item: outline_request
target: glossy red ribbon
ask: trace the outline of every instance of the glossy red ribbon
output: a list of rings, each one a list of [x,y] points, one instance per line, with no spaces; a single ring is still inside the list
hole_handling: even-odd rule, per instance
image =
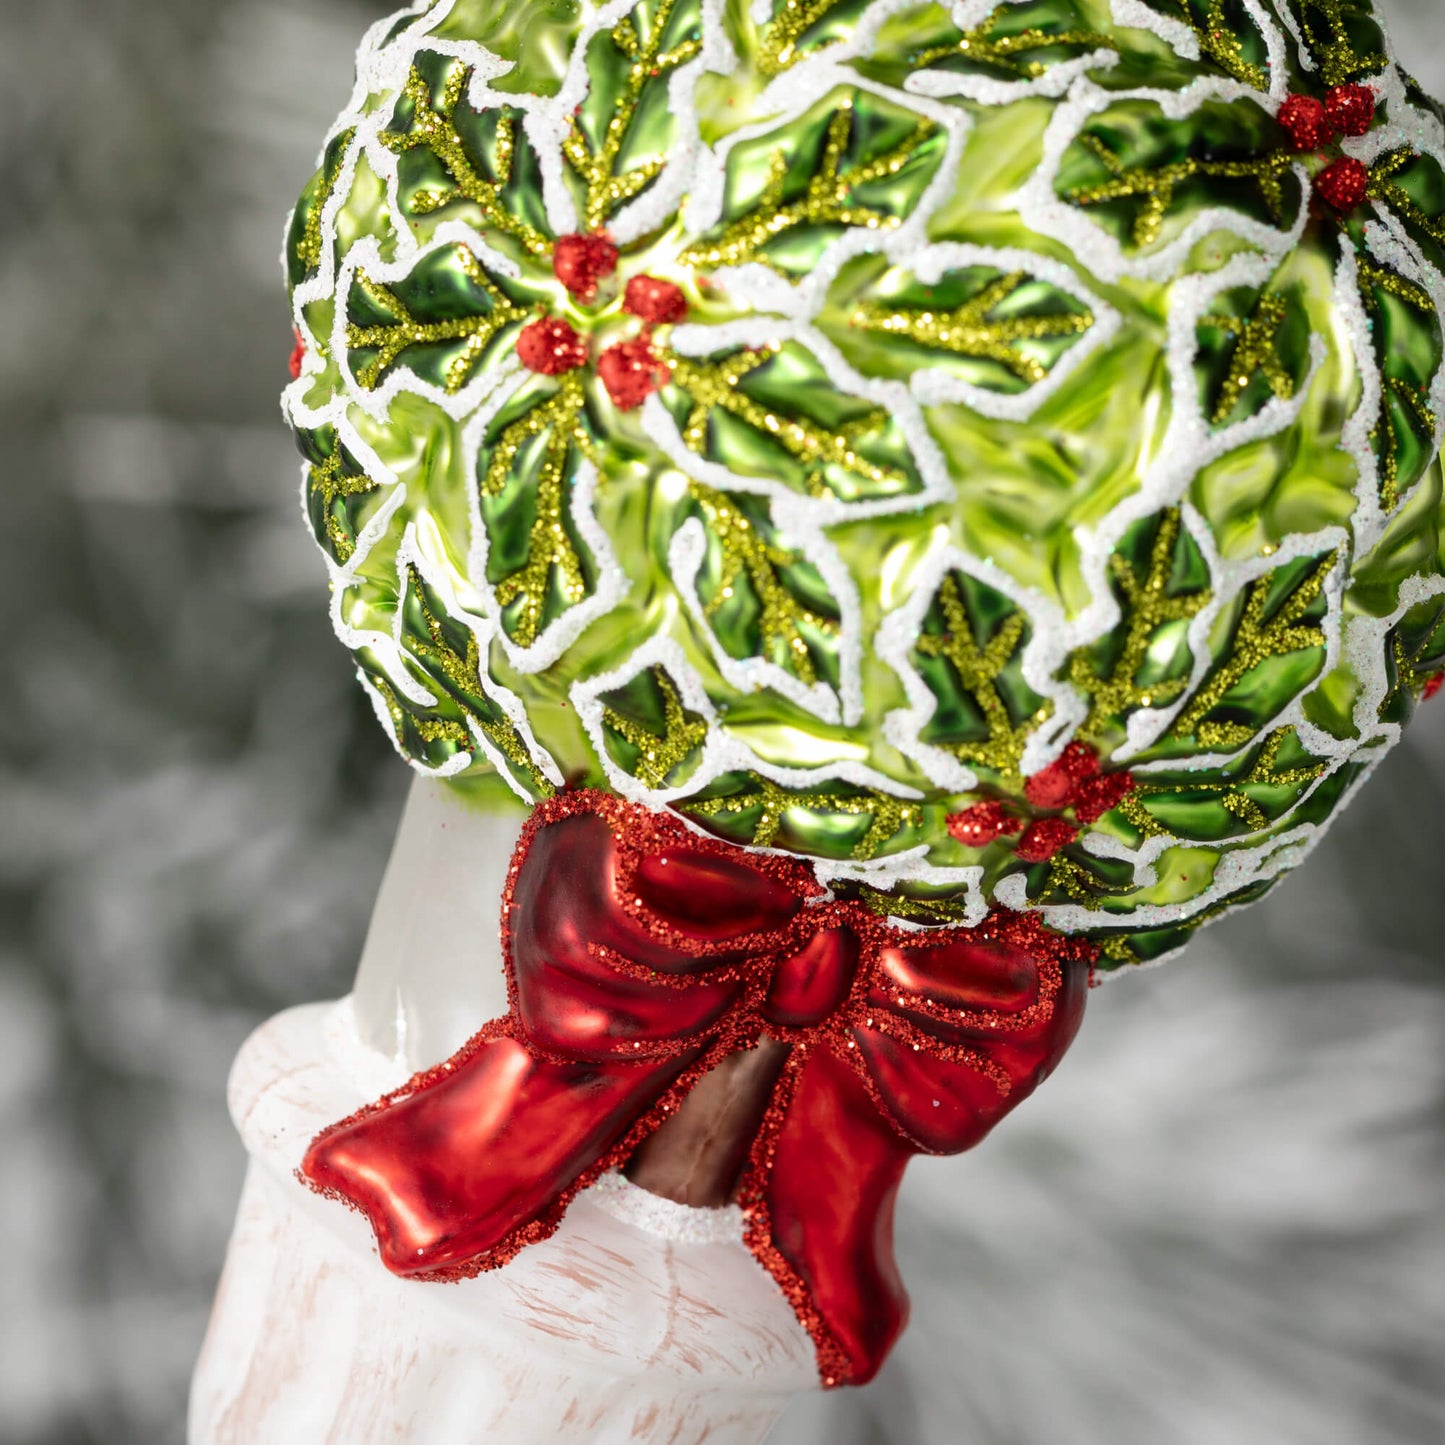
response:
[[[449,1060],[316,1138],[301,1168],[307,1183],[364,1211],[374,1227],[384,1263],[397,1274],[449,1280],[497,1267],[554,1231],[572,1197],[606,1170],[619,1167],[716,1063],[766,1036],[792,1046],[738,1188],[748,1247],[778,1283],[814,1340],[825,1385],[861,1383],[874,1375],[906,1322],[907,1301],[891,1251],[893,1200],[911,1155],[967,1150],[1045,1077],[1071,1041],[1081,1020],[1092,947],[1052,932],[1031,916],[996,911],[976,927],[923,930],[892,926],[859,902],[830,899],[807,864],[698,837],[676,820],[596,791],[562,793],[536,809],[517,845],[503,902],[503,934],[511,1007]]]

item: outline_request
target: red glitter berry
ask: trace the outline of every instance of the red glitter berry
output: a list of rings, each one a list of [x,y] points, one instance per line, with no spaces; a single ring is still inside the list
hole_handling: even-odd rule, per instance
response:
[[[1343,84],[1333,87],[1327,94],[1324,108],[1329,122],[1341,135],[1356,137],[1363,136],[1369,131],[1375,120],[1376,99],[1374,92],[1365,86],[1356,84]]]
[[[1313,97],[1302,95],[1289,95],[1282,104],[1277,115],[1278,122],[1290,136],[1295,149],[1299,151],[1314,151],[1327,145],[1334,139],[1334,131],[1324,103]]]
[[[1337,211],[1344,213],[1354,210],[1365,200],[1370,173],[1363,163],[1352,157],[1345,157],[1333,162],[1316,176],[1314,183],[1316,191],[1327,204]]]
[[[1015,849],[1016,855],[1022,860],[1029,863],[1039,863],[1048,861],[1064,847],[1074,842],[1078,838],[1079,829],[1062,818],[1045,818],[1031,823],[1024,831]]]
[[[548,376],[560,375],[583,366],[587,360],[586,342],[567,321],[553,317],[543,317],[526,325],[517,337],[516,349],[519,360],[531,371]]]
[[[688,311],[688,303],[685,293],[675,283],[645,275],[639,275],[629,279],[624,292],[624,310],[652,325],[674,324],[682,320]]]
[[[294,333],[294,345],[289,358],[289,372],[291,377],[294,381],[300,377],[306,352],[305,342],[298,328]]]
[[[589,303],[596,295],[599,281],[616,272],[618,249],[604,234],[593,234],[574,234],[560,237],[555,244],[553,254],[553,273],[572,296]]]
[[[641,337],[614,345],[606,350],[598,360],[597,371],[613,403],[622,410],[634,409],[642,404],[646,397],[666,383],[670,373],[653,351],[647,339]]]
[[[1068,805],[1083,782],[1097,773],[1099,765],[1096,753],[1086,744],[1072,741],[1052,764],[1027,779],[1025,783],[1025,795],[1030,804],[1038,808],[1057,809]]]
[[[951,836],[962,845],[972,848],[983,848],[1000,837],[1019,833],[1024,825],[1022,820],[1010,812],[998,801],[983,801],[947,817],[946,826]]]
[[[1082,824],[1091,825],[1116,807],[1135,787],[1135,779],[1127,771],[1108,774],[1101,774],[1084,782],[1076,791],[1072,800],[1073,813]]]
[[[1430,700],[1440,693],[1445,684],[1445,672],[1440,672],[1429,677],[1425,683],[1422,696],[1424,700]]]

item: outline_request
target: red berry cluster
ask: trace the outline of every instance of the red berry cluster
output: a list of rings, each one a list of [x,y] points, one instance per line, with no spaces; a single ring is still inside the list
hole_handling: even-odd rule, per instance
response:
[[[1031,807],[1052,815],[1026,820],[1000,801],[983,801],[947,818],[949,834],[968,848],[981,848],[1001,838],[1019,836],[1013,852],[1028,864],[1047,861],[1078,838],[1081,825],[1091,825],[1117,806],[1136,785],[1129,772],[1102,773],[1096,751],[1086,743],[1071,742],[1057,760],[1025,781],[1025,798]],[[1075,821],[1057,815],[1072,810]]]
[[[624,410],[634,409],[668,380],[669,372],[652,348],[651,335],[654,326],[678,323],[688,311],[687,295],[674,283],[645,274],[630,278],[623,294],[623,310],[644,323],[641,335],[609,346],[597,359],[597,373],[614,404]],[[618,249],[604,233],[563,236],[554,244],[553,273],[573,297],[586,304],[595,300],[600,282],[617,271]],[[587,342],[567,320],[549,315],[528,324],[517,337],[517,354],[525,368],[544,375],[555,376],[584,367],[589,359]]]
[[[1338,136],[1361,137],[1375,124],[1376,96],[1366,85],[1342,84],[1330,89],[1323,100],[1303,94],[1290,94],[1278,110],[1277,120],[1290,136],[1297,152],[1318,152],[1333,144]],[[1322,199],[1335,210],[1343,213],[1353,210],[1365,200],[1369,176],[1368,168],[1355,157],[1341,156],[1322,169],[1315,178],[1313,186]]]
[[[1445,684],[1445,672],[1437,672],[1429,677],[1424,684],[1422,695],[1424,700],[1431,700],[1440,693]]]

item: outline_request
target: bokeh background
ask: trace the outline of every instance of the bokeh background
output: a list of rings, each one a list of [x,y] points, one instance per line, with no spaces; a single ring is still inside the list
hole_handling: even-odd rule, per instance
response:
[[[229,1060],[250,1028],[281,1007],[346,991],[406,785],[327,628],[323,568],[297,514],[297,462],[276,407],[291,344],[278,262],[282,221],[349,86],[352,47],[385,0],[0,0],[0,617],[0,1443],[13,1445],[165,1445],[182,1440],[185,1396],[244,1169],[222,1097]],[[914,1165],[898,1222],[902,1261],[916,1298],[910,1335],[871,1389],[799,1402],[778,1432],[782,1445],[1438,1445],[1445,1435],[1445,703],[1440,699],[1303,870],[1257,909],[1209,930],[1183,963],[1106,986],[1057,1080],[974,1155]],[[1411,68],[1445,94],[1445,14],[1438,0],[1382,0]]]

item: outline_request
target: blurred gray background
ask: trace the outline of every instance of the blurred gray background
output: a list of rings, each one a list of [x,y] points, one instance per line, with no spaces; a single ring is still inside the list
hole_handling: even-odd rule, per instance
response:
[[[229,1060],[249,1029],[280,1007],[346,991],[406,784],[328,631],[322,566],[298,516],[296,459],[276,408],[291,343],[278,261],[282,221],[349,86],[351,50],[381,1],[0,0],[0,409],[5,503],[0,535],[4,702],[0,717],[0,1433],[2,1445],[168,1445],[181,1439],[187,1376],[198,1349],[244,1166],[222,1099]],[[1445,1436],[1445,701],[1440,699],[1296,880],[1199,940],[1188,961],[1103,988],[1062,1075],[973,1156],[913,1166],[898,1229],[916,1312],[907,1342],[871,1389],[798,1403],[777,1436],[784,1445],[1437,1445]],[[1438,0],[1384,0],[1409,65],[1445,93],[1445,15]]]

